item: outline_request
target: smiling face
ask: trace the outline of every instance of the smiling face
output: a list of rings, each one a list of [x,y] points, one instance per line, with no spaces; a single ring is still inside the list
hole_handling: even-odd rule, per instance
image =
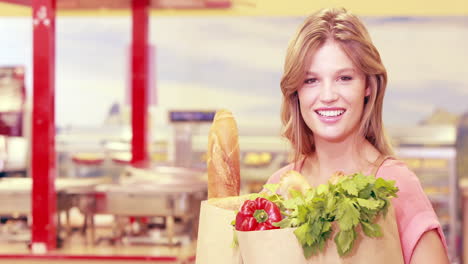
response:
[[[328,141],[335,142],[339,142],[356,133],[359,127],[364,105],[364,97],[370,94],[370,89],[366,87],[366,75],[355,66],[336,41],[327,41],[324,45],[319,48],[313,55],[303,84],[298,91],[301,113],[304,120],[307,125],[312,131],[316,140],[322,139]]]

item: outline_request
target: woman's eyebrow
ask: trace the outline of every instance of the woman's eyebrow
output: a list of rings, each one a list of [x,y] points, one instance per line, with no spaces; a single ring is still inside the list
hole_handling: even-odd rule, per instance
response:
[[[354,73],[357,71],[353,68],[344,68],[339,70],[335,73],[340,74],[346,72],[350,72]]]
[[[339,69],[334,73],[339,74],[340,74],[344,72],[349,72],[354,73],[357,71],[353,68],[341,68],[343,69]],[[318,74],[312,71],[306,71],[306,75],[316,75]]]

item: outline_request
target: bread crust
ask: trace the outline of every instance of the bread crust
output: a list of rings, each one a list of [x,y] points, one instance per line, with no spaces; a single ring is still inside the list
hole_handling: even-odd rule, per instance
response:
[[[238,131],[235,119],[230,111],[224,110],[218,110],[214,118],[213,123],[210,129],[208,141],[207,163],[208,177],[208,198],[219,198],[239,195],[240,187],[240,156],[238,140]]]

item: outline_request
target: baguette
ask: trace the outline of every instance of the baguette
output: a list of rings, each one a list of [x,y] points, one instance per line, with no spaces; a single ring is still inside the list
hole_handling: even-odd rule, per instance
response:
[[[209,204],[223,209],[236,211],[240,210],[241,207],[245,201],[249,199],[250,194],[246,194],[248,195],[237,196],[233,196],[220,198],[212,198],[208,200]]]
[[[231,196],[238,196],[240,189],[240,165],[239,161],[240,157],[238,139],[238,132],[236,123],[232,113],[226,110],[218,110],[214,118],[213,123],[210,129],[208,141],[207,163],[208,175],[208,198],[221,198]]]

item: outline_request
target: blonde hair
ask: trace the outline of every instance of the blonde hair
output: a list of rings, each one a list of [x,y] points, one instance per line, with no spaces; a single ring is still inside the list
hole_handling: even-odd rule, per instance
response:
[[[301,115],[297,91],[302,85],[312,56],[328,39],[338,43],[357,68],[366,75],[366,85],[370,88],[371,92],[369,96],[365,98],[365,103],[359,131],[381,154],[386,155],[394,154],[383,129],[382,114],[383,102],[387,81],[387,72],[381,60],[379,53],[373,44],[367,31],[360,19],[343,8],[333,9],[324,9],[308,17],[290,41],[285,60],[284,71],[281,82],[281,88],[283,95],[281,117],[283,125],[283,135],[291,142],[294,152],[294,160],[298,161],[301,156],[307,156],[315,152],[313,133],[306,124]]]

